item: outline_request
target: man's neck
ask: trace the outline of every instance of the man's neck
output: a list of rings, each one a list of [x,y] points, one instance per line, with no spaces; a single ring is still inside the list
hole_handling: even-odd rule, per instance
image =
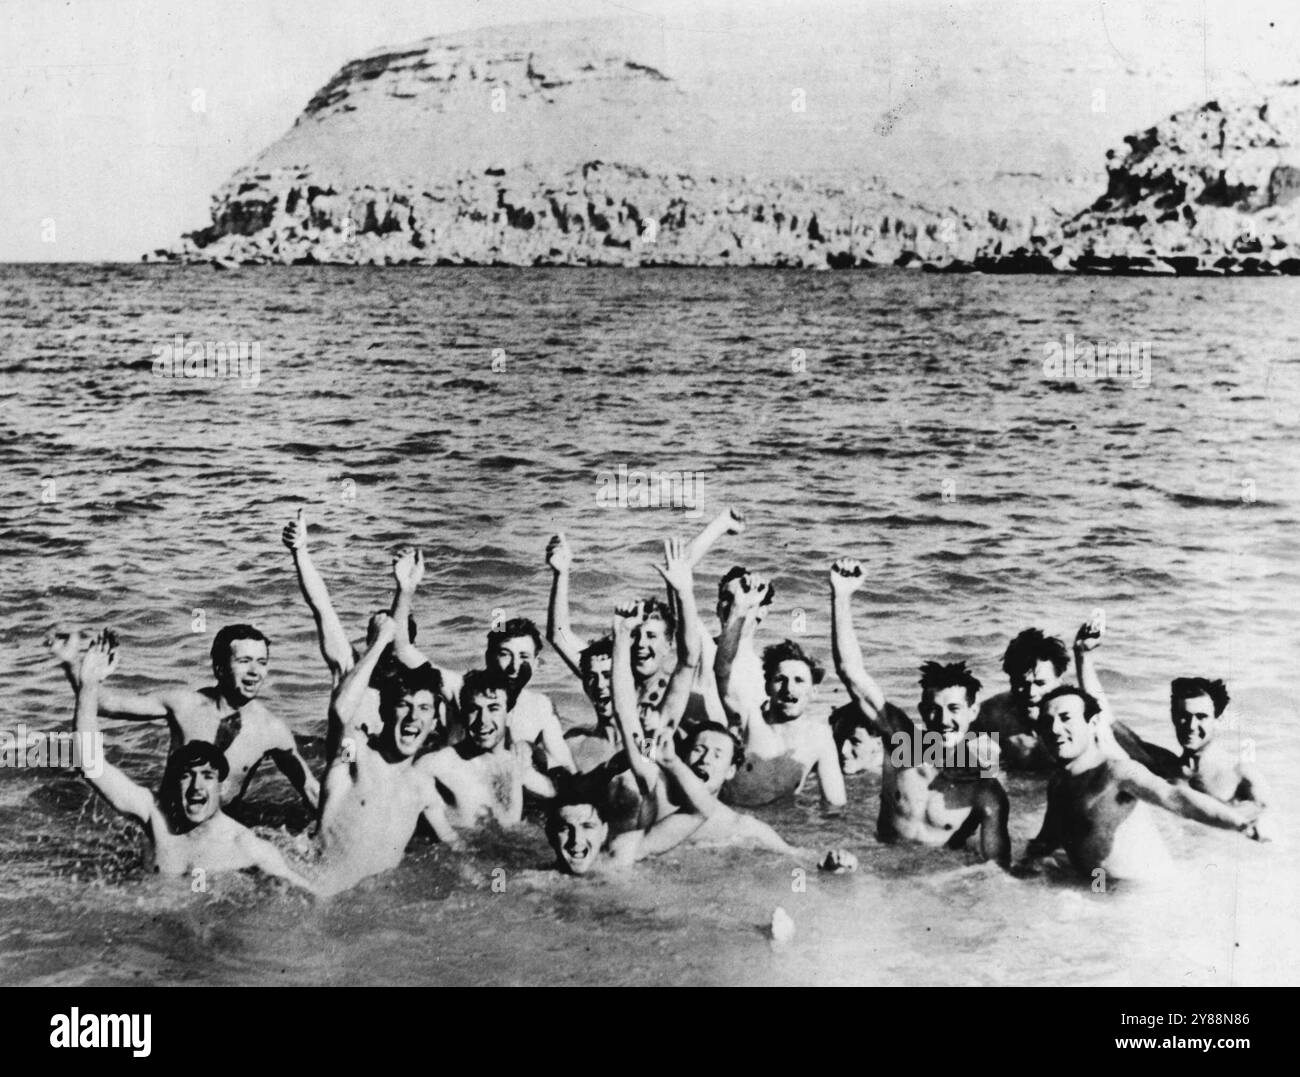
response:
[[[1063,768],[1068,773],[1074,775],[1082,774],[1095,768],[1106,762],[1106,756],[1094,740],[1087,749]]]

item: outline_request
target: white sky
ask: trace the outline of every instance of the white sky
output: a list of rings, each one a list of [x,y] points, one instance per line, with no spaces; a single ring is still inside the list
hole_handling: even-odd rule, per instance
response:
[[[483,25],[636,14],[694,27],[702,4],[683,0],[388,0],[367,3],[350,0],[0,0],[0,261],[136,260],[144,250],[173,244],[182,232],[206,224],[210,194],[239,167],[287,130],[311,96],[344,62],[376,48]],[[709,21],[716,27],[719,7],[735,8],[735,26],[761,12],[778,20],[802,14],[801,0],[738,0],[733,4],[707,3]],[[1188,0],[1189,15],[1202,7],[1200,0]],[[931,6],[944,0],[910,0]],[[845,0],[855,5],[883,0]]]

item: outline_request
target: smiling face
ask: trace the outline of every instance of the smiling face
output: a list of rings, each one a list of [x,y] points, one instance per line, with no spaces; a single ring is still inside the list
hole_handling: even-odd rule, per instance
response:
[[[632,648],[631,655],[634,674],[639,678],[649,677],[662,669],[670,651],[670,642],[667,632],[667,627],[663,620],[656,616],[652,616],[636,627],[632,633]]]
[[[1178,741],[1186,752],[1197,753],[1209,745],[1217,730],[1218,720],[1215,714],[1213,701],[1207,694],[1193,697],[1174,700],[1171,705],[1171,715]]]
[[[719,731],[705,729],[694,737],[686,759],[688,766],[703,783],[710,794],[716,795],[727,781],[734,777],[737,771],[735,763],[735,744],[730,736]]]
[[[231,642],[229,659],[221,670],[220,685],[227,695],[240,704],[255,698],[266,680],[269,669],[269,653],[265,641],[249,639],[238,639]]]
[[[504,673],[510,682],[512,690],[517,692],[529,682],[537,660],[536,645],[530,635],[503,639],[488,656],[489,665],[494,666]]]
[[[1037,713],[1037,709],[1043,697],[1062,682],[1062,675],[1057,673],[1054,666],[1050,660],[1042,659],[1031,668],[1019,672],[1010,676],[1010,689],[1013,701],[1023,717],[1033,719]]]
[[[969,698],[965,686],[956,685],[936,690],[924,690],[918,709],[926,730],[941,735],[943,746],[947,749],[955,748],[963,739],[977,716],[978,708]]]
[[[197,764],[182,772],[180,777],[179,804],[185,819],[192,824],[197,825],[212,817],[220,808],[220,793],[221,783],[217,768],[209,764]]]
[[[551,830],[550,838],[560,868],[574,875],[583,875],[590,871],[595,864],[608,834],[608,826],[601,818],[595,807],[590,804],[573,804],[559,808]]]
[[[1039,738],[1050,755],[1060,763],[1068,763],[1086,752],[1094,744],[1095,732],[1093,725],[1086,717],[1084,700],[1077,695],[1063,695],[1049,701],[1041,710],[1036,725]]]
[[[483,752],[495,750],[503,741],[507,732],[508,702],[505,691],[489,691],[472,695],[464,708],[462,717],[466,728],[466,739],[473,747]]]
[[[583,687],[594,708],[598,719],[602,722],[613,720],[612,685],[612,655],[592,655],[583,674]]]
[[[392,714],[387,717],[386,725],[391,742],[399,754],[408,757],[412,756],[419,750],[437,722],[438,710],[438,701],[432,692],[425,688],[414,692],[401,694],[393,704]]]
[[[811,670],[805,662],[795,659],[786,659],[778,664],[766,681],[770,719],[778,722],[795,720],[804,714],[816,691]]]

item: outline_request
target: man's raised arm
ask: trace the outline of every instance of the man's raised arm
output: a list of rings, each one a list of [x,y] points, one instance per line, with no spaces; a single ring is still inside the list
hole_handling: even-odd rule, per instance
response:
[[[678,664],[671,677],[661,705],[661,715],[668,728],[675,729],[685,713],[699,666],[702,647],[703,627],[697,612],[694,594],[691,564],[678,539],[672,538],[664,540],[664,566],[654,566],[663,578],[678,607],[677,628]]]
[[[644,621],[640,601],[618,604],[615,613],[611,683],[614,712],[630,767],[644,796],[657,780],[658,770],[654,763],[645,757],[639,747],[641,736],[638,700],[631,664],[632,632]]]
[[[99,713],[103,716],[120,720],[157,720],[171,717],[179,703],[178,697],[188,693],[187,688],[167,689],[157,693],[146,694],[117,689],[110,689],[100,685],[98,692]],[[57,660],[75,691],[79,686],[79,671],[82,659],[81,648],[86,639],[78,629],[55,629],[46,638],[45,642],[51,653]]]
[[[410,635],[411,610],[415,591],[425,572],[425,566],[422,551],[416,548],[408,547],[401,550],[394,559],[392,567],[396,588],[390,614],[394,623],[393,656],[400,664],[408,668],[419,668],[429,661],[413,644]]]
[[[842,558],[832,564],[829,575],[832,595],[832,655],[837,674],[862,714],[876,728],[891,734],[911,731],[902,727],[897,708],[887,708],[884,693],[867,671],[852,619],[851,595],[865,583],[865,574],[857,560]]]
[[[555,651],[576,675],[581,677],[579,642],[572,632],[570,621],[569,596],[569,583],[572,564],[572,553],[562,532],[551,538],[547,546],[546,559],[553,572],[552,583],[548,605],[547,638]]]
[[[730,580],[727,587],[731,599],[727,617],[722,626],[714,662],[714,670],[719,693],[729,722],[748,734],[750,724],[763,724],[761,716],[751,708],[735,677],[735,662],[747,627],[753,624],[758,609],[769,588],[767,581],[761,576],[751,574]]]
[[[104,679],[113,672],[117,664],[116,639],[107,631],[103,631],[90,645],[79,665],[74,729],[81,738],[102,738],[98,723],[99,690]],[[96,755],[102,762],[97,776],[83,770],[83,774],[90,783],[117,811],[145,822],[149,821],[155,809],[155,802],[150,792],[130,779],[120,770],[105,759],[101,741]],[[83,751],[83,757],[91,753]]]
[[[374,642],[358,662],[342,679],[332,697],[329,712],[329,730],[328,743],[339,746],[342,742],[342,738],[357,731],[354,723],[377,663],[384,650],[394,638],[395,627],[391,617],[377,614]]]
[[[336,683],[353,665],[353,654],[351,645],[333,606],[325,583],[316,568],[307,547],[308,526],[303,510],[299,508],[296,518],[284,527],[282,541],[293,557],[300,589],[311,611],[316,624],[320,651]]]

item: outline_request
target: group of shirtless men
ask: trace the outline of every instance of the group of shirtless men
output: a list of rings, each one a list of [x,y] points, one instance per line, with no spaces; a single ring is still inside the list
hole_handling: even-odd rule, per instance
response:
[[[1008,799],[998,767],[1050,774],[1045,818],[1014,871],[1025,874],[1060,849],[1084,877],[1141,878],[1168,867],[1168,857],[1143,802],[1259,840],[1265,793],[1259,777],[1215,738],[1229,697],[1222,683],[1195,676],[1172,681],[1171,714],[1182,756],[1147,743],[1112,716],[1091,659],[1104,631],[1096,615],[1073,641],[1078,685],[1066,682],[1070,659],[1064,642],[1030,628],[1012,640],[1003,658],[1011,689],[981,701],[981,684],[962,662],[921,666],[919,725],[885,695],[867,670],[852,619],[852,596],[867,580],[859,562],[840,558],[830,569],[833,665],[851,700],[828,716],[813,708],[823,668],[792,639],[757,649],[755,639],[775,595],[770,581],[736,566],[718,584],[719,636],[711,637],[696,609],[693,571],[717,539],[744,531],[742,516],[727,509],[687,545],[668,539],[660,572],[668,595],[618,603],[610,632],[582,646],[569,625],[571,552],[563,535],[552,537],[545,555],[552,574],[546,639],[582,684],[594,712],[591,724],[565,732],[548,697],[528,686],[544,643],[534,622],[520,618],[493,625],[481,668],[462,675],[433,665],[416,646],[412,603],[425,569],[420,551],[406,548],[394,559],[395,594],[389,609],[371,616],[364,651],[354,650],[310,556],[303,512],[283,530],[332,680],[323,778],[318,784],[287,726],[258,697],[268,676],[269,640],[249,624],[223,627],[211,646],[216,685],[137,694],[104,686],[119,658],[112,632],[55,631],[48,641],[76,693],[75,730],[98,736],[100,718],[168,721],[172,747],[157,796],[109,763],[88,779],[115,809],[144,823],[159,872],[176,875],[256,867],[324,895],[397,866],[422,821],[453,850],[483,824],[521,825],[526,794],[546,805],[546,833],[560,868],[575,875],[624,866],[687,843],[748,845],[802,857],[767,824],[740,810],[793,796],[815,770],[823,803],[831,813],[846,803],[845,775],[881,765],[878,839],[963,848],[976,834],[981,858],[1012,869]],[[296,863],[233,817],[256,768],[269,755],[315,814],[314,863]],[[836,849],[821,863],[828,871],[852,870],[853,854]],[[943,747],[937,754],[911,751],[922,733]]]

